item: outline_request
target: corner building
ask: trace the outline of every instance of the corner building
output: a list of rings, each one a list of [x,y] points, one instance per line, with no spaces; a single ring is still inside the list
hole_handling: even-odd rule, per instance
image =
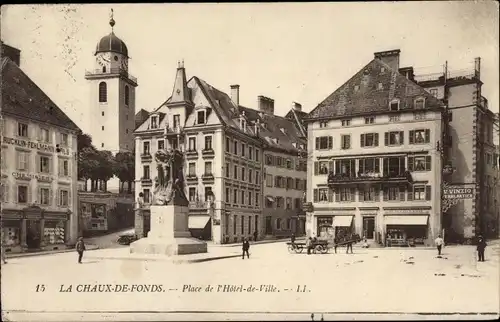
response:
[[[375,53],[375,58],[310,112],[306,120],[308,124],[308,179],[307,196],[314,210],[307,215],[307,234],[319,236],[356,233],[367,238],[369,243],[389,246],[413,244],[430,245],[441,230],[440,198],[441,194],[442,160],[437,148],[442,141],[444,109],[440,101],[401,74],[399,70],[399,50]]]
[[[49,250],[66,248],[66,245],[74,245],[78,234],[77,179],[77,134],[81,131],[69,118],[20,68],[19,50],[11,50],[16,56],[10,58],[7,50],[1,62],[2,84],[1,135],[1,184],[2,244],[7,252],[22,252],[30,250]]]
[[[252,238],[255,231],[261,240],[266,233],[263,228],[262,209],[263,205],[264,149],[271,146],[283,152],[282,146],[286,146],[285,153],[298,154],[299,150],[286,140],[287,135],[299,136],[298,130],[289,126],[291,121],[269,114],[270,110],[254,110],[239,105],[239,85],[231,85],[231,96],[215,88],[203,80],[195,76],[187,80],[184,65],[179,63],[171,96],[159,107],[149,114],[148,118],[135,130],[136,154],[136,195],[137,203],[135,225],[138,236],[146,236],[150,228],[150,210],[157,174],[157,166],[154,155],[159,150],[179,149],[185,153],[185,166],[184,177],[186,185],[186,194],[189,200],[189,228],[193,236],[218,243],[228,243],[239,242],[244,238]],[[283,126],[289,134],[280,131],[279,127],[272,124],[279,119]],[[276,135],[282,142],[276,141]]]

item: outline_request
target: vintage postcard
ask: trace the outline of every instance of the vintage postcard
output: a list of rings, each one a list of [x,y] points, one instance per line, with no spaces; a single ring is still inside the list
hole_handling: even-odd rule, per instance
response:
[[[3,321],[33,321],[344,320],[494,319],[499,317],[500,238],[499,7],[497,1],[353,2],[294,3],[85,4],[7,5],[1,7],[1,312]]]

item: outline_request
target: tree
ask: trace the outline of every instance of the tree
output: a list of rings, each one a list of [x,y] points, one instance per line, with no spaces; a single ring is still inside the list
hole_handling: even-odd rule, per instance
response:
[[[115,155],[114,170],[114,175],[119,178],[121,185],[120,190],[123,191],[123,185],[126,181],[128,185],[127,190],[128,193],[131,193],[132,182],[135,180],[135,158],[133,153],[129,152],[120,152]]]
[[[107,181],[112,178],[114,174],[115,162],[112,152],[105,150],[97,151],[97,155],[96,158],[98,162],[98,165],[94,173],[94,177],[101,182],[101,189],[107,192]]]
[[[93,172],[97,166],[97,160],[95,156],[97,152],[95,148],[92,144],[92,138],[88,134],[80,133],[77,137],[78,164],[78,180],[85,180],[85,191],[87,191],[87,183],[88,179],[91,179]]]

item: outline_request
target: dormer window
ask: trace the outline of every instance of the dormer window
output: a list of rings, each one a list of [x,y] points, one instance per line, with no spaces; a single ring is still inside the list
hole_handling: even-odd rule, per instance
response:
[[[425,99],[423,98],[417,98],[414,103],[415,105],[415,109],[424,109],[425,107]]]
[[[151,119],[151,129],[155,129],[158,128],[158,117],[156,116],[152,116]]]
[[[198,111],[197,114],[197,122],[198,126],[200,124],[205,124],[206,120],[205,115],[205,111]]]
[[[344,127],[346,126],[350,126],[351,122],[351,120],[349,119],[345,119],[341,121],[341,125]]]
[[[394,100],[390,102],[390,106],[389,107],[390,111],[397,111],[399,110],[399,106],[400,104],[399,100]]]
[[[259,129],[260,131],[259,125],[257,122],[254,127],[255,132],[255,136],[256,134],[258,137],[259,133]]]
[[[246,122],[243,118],[241,119],[240,120],[240,126],[243,131],[246,132]]]

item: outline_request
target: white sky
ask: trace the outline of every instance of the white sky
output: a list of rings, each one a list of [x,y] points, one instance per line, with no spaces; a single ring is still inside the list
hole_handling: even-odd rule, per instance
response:
[[[256,109],[257,95],[264,95],[275,99],[276,114],[283,115],[291,106],[292,100],[301,103],[305,111],[309,111],[372,59],[374,52],[401,48],[401,67],[414,66],[417,73],[440,72],[447,59],[451,70],[472,68],[474,58],[480,56],[482,60],[483,95],[489,100],[490,109],[498,113],[499,99],[499,18],[498,3],[491,1],[478,2],[322,3],[210,4],[44,5],[29,6],[21,5],[2,6],[1,17],[2,41],[21,50],[21,67],[84,131],[88,128],[89,112],[88,84],[84,77],[85,70],[93,68],[93,52],[99,39],[110,32],[109,19],[110,7],[114,8],[115,34],[127,44],[131,58],[129,65],[130,73],[138,78],[136,109],[152,110],[160,105],[171,93],[178,60],[184,59],[188,78],[195,75],[205,80],[215,87],[228,93],[230,84],[240,84],[240,104]]]

